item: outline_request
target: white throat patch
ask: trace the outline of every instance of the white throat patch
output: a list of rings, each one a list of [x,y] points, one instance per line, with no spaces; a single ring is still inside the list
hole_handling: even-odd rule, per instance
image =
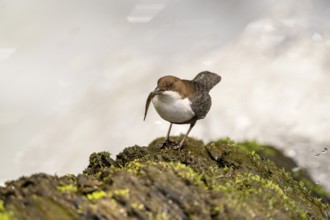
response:
[[[187,98],[182,99],[179,93],[174,91],[166,91],[161,94],[158,95],[153,98],[152,102],[155,108],[158,113],[164,120],[175,123],[181,123],[189,120],[195,116],[195,113],[192,111],[191,104],[190,100]]]

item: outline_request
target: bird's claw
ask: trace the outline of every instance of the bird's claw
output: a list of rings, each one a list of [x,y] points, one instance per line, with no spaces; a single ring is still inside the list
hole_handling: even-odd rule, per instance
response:
[[[174,145],[172,148],[175,150],[179,150],[180,151],[182,147],[182,145],[178,144],[179,145]]]
[[[159,150],[162,149],[162,148],[167,146],[170,147],[175,150],[179,150],[180,151],[182,149],[183,143],[181,142],[178,144],[175,142],[169,140],[165,140],[164,142],[157,146],[158,151]]]
[[[157,150],[158,148],[159,150],[166,146],[173,146],[174,143],[175,145],[175,143],[169,140],[165,140],[164,142],[157,146]]]

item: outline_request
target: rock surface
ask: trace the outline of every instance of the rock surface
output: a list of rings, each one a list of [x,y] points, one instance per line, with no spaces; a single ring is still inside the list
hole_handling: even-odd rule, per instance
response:
[[[147,147],[132,146],[127,148],[113,160],[108,152],[93,153],[90,157],[90,163],[83,173],[78,175],[52,176],[45,174],[38,174],[13,181],[7,182],[5,187],[0,187],[0,220],[13,219],[110,219],[236,219],[329,219],[330,211],[328,196],[322,189],[313,187],[312,180],[307,184],[295,180],[290,173],[277,166],[267,158],[272,158],[267,156],[256,143],[249,142],[238,144],[228,139],[223,139],[205,145],[200,141],[188,137],[181,151],[165,148],[157,151],[156,146],[165,139],[160,138],[154,141]],[[175,141],[181,137],[174,137]]]

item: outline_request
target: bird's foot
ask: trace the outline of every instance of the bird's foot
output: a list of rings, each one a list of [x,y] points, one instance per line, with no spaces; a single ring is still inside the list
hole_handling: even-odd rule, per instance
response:
[[[174,150],[179,150],[179,152],[182,148],[183,143],[180,142],[180,144],[177,144],[172,147]]]
[[[167,139],[167,140],[164,141],[164,142],[157,146],[157,150],[158,148],[159,150],[166,146],[172,146],[176,143],[174,142],[173,142]]]

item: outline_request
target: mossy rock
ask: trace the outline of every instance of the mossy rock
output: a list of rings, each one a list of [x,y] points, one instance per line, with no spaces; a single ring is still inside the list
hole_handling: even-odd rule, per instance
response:
[[[68,175],[60,177],[41,174],[21,178],[15,181],[7,182],[5,187],[0,188],[0,219],[133,219],[304,219],[329,219],[329,205],[323,200],[312,195],[309,189],[301,182],[296,181],[291,174],[253,151],[246,150],[242,143],[237,144],[228,139],[224,139],[204,145],[202,141],[188,138],[181,151],[165,147],[162,151],[157,149],[157,145],[162,142],[164,138],[158,138],[147,147],[132,146],[127,148],[113,160],[108,152],[95,153],[91,155],[89,165],[81,175]],[[182,137],[173,137],[177,142]]]
[[[284,155],[282,151],[270,145],[265,145],[259,144],[255,141],[246,141],[241,143],[238,143],[238,147],[248,152],[252,153],[256,153],[264,159],[268,159],[275,163],[277,167],[282,168],[291,173],[292,176],[296,181],[301,182],[305,185],[307,189],[311,191],[311,194],[315,197],[320,198],[325,203],[330,203],[330,198],[329,194],[325,191],[321,185],[315,183],[309,174],[306,169],[300,167],[293,159],[289,157]]]

